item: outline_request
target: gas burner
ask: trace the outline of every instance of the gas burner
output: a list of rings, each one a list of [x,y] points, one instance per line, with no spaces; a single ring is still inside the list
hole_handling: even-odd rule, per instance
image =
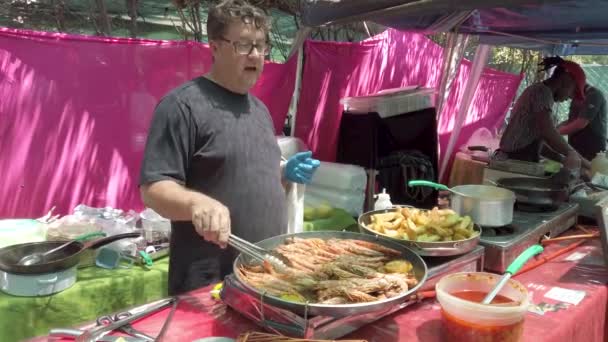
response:
[[[523,204],[516,201],[515,208],[517,211],[526,212],[534,212],[532,213],[541,212],[551,212],[556,211],[559,207],[560,206],[548,205],[540,205],[542,206],[536,205]]]
[[[485,252],[484,265],[485,269],[500,273],[504,272],[510,263],[522,252],[528,247],[537,243],[545,235],[556,236],[567,230],[576,223],[578,208],[578,204],[564,203],[556,210],[549,212],[524,212],[520,206],[513,212],[513,223],[504,227],[494,228],[489,228],[483,227],[480,239],[480,244],[485,247]]]
[[[486,237],[506,236],[514,234],[515,230],[515,228],[511,226],[505,226],[501,227],[483,227],[481,236]]]

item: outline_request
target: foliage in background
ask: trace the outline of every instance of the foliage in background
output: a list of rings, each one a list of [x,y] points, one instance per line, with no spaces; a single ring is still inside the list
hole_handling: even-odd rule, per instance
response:
[[[108,36],[157,39],[206,41],[206,19],[209,6],[218,0],[1,0],[0,5],[0,26],[55,32]],[[283,62],[289,55],[292,43],[300,24],[299,20],[298,5],[299,0],[251,0],[251,2],[265,9],[272,16],[272,30],[270,34],[272,47],[270,59]],[[311,39],[343,41],[359,41],[384,30],[381,26],[370,23],[361,22],[352,24],[314,29],[311,33]]]
[[[218,0],[1,0],[0,5],[0,26],[46,31],[121,37],[206,41],[206,19],[209,6]],[[264,9],[272,16],[272,28],[270,35],[272,48],[270,59],[281,62],[287,59],[291,51],[292,44],[300,25],[298,9],[300,0],[249,0]],[[529,85],[541,79],[545,76],[537,71],[541,56],[538,52],[502,47],[494,47],[488,67],[511,73],[523,73],[524,77],[519,93]],[[310,34],[310,39],[353,42],[362,40],[382,32],[386,27],[369,22],[359,22],[349,24],[316,28]],[[573,56],[572,59],[584,65],[592,84],[596,82],[603,91],[608,92],[608,84],[605,80],[608,75],[608,56]],[[473,36],[468,41],[468,45],[465,51],[465,58],[472,60],[479,41]],[[446,33],[437,33],[428,37],[443,47],[446,42]],[[558,112],[562,120],[565,110],[562,104]]]

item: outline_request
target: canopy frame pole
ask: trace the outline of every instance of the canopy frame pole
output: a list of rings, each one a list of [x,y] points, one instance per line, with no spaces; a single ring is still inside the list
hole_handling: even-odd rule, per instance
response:
[[[350,23],[356,21],[371,20],[380,16],[392,14],[396,15],[395,11],[407,11],[411,15],[421,16],[427,14],[433,14],[439,11],[446,12],[476,10],[496,7],[495,3],[485,0],[477,0],[473,1],[464,8],[457,1],[449,0],[419,0],[388,7],[382,8],[329,21],[323,24],[319,24],[319,26],[342,24]],[[563,0],[538,0],[534,1],[528,0],[510,0],[509,6],[556,3]]]
[[[308,27],[302,27],[296,34],[289,57],[290,59],[297,52],[297,59],[296,76],[293,93],[288,111],[287,117],[291,119],[290,136],[295,136],[296,120],[301,89],[304,57],[304,44],[306,39],[312,31],[312,28]]]
[[[462,100],[457,115],[451,135],[445,153],[442,153],[442,161],[439,175],[439,179],[443,180],[457,140],[460,135],[461,129],[469,111],[473,99],[482,74],[490,56],[491,46],[482,44],[477,47],[474,60],[471,69],[466,85]]]

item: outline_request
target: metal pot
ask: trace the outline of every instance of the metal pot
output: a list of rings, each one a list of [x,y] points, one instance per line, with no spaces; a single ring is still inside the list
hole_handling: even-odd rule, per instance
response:
[[[513,219],[513,213],[516,196],[512,191],[497,186],[481,185],[462,185],[450,188],[444,185],[427,181],[409,181],[408,186],[424,186],[433,187],[439,190],[450,191],[452,194],[450,202],[450,207],[460,215],[467,215],[471,217],[474,223],[484,227],[500,227],[511,224]]]
[[[469,215],[475,223],[483,227],[501,227],[512,223],[514,207],[516,196],[512,191],[498,187],[485,185],[462,185],[451,188],[460,194],[451,193],[450,207],[460,215]]]
[[[19,274],[43,274],[63,271],[77,265],[83,252],[90,248],[97,248],[118,240],[128,238],[136,238],[140,236],[140,233],[127,233],[123,234],[119,234],[100,239],[95,240],[84,243],[77,241],[54,253],[48,262],[30,265],[18,265],[19,260],[25,256],[35,253],[43,253],[60,246],[66,241],[54,241],[27,243],[8,246],[0,249],[0,270],[8,273]]]
[[[428,271],[425,263],[421,257],[405,246],[396,243],[382,237],[350,232],[330,231],[323,232],[307,232],[288,234],[273,237],[256,243],[257,246],[270,250],[282,244],[289,238],[296,237],[305,239],[310,238],[320,238],[325,240],[333,238],[344,239],[354,239],[372,242],[400,251],[403,259],[408,260],[413,266],[413,272],[418,282],[416,286],[395,297],[373,302],[337,305],[323,304],[311,304],[299,303],[283,300],[277,297],[269,295],[259,289],[252,287],[240,277],[238,270],[241,265],[250,264],[251,260],[246,256],[240,253],[233,265],[235,276],[247,291],[260,297],[264,303],[268,303],[274,306],[292,311],[300,315],[315,316],[320,315],[334,317],[341,317],[366,313],[391,308],[404,302],[423,285],[427,278]]]
[[[558,207],[569,198],[570,190],[568,186],[563,184],[558,183],[549,178],[511,177],[513,178],[501,178],[496,181],[497,186],[507,189],[515,193],[516,197],[518,203],[535,207],[541,209],[552,210]]]
[[[371,223],[371,217],[376,214],[398,211],[398,208],[392,208],[390,209],[379,210],[367,212],[359,216],[358,221],[358,225],[361,232],[368,234],[382,237],[403,245],[407,246],[420,256],[452,256],[465,254],[471,251],[478,245],[481,234],[481,229],[476,223],[474,226],[474,230],[480,234],[465,240],[453,241],[424,242],[393,238],[378,233],[368,227]]]
[[[28,297],[43,296],[54,294],[65,290],[71,287],[76,282],[77,276],[77,264],[65,270],[41,274],[17,274],[0,271],[0,289],[4,292],[11,295]]]

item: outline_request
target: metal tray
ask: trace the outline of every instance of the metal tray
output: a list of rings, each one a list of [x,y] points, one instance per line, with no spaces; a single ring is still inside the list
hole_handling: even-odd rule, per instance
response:
[[[264,302],[279,308],[283,308],[304,316],[315,316],[319,315],[333,317],[341,317],[366,313],[393,307],[405,301],[409,295],[413,294],[423,285],[427,278],[427,266],[421,257],[405,246],[391,241],[382,237],[350,232],[327,231],[325,232],[307,232],[281,235],[255,243],[260,247],[271,250],[282,244],[288,239],[293,237],[304,238],[320,238],[326,240],[333,238],[344,239],[352,239],[373,242],[400,251],[403,258],[409,261],[413,266],[413,273],[418,282],[416,286],[395,297],[373,302],[350,304],[336,305],[309,303],[297,303],[283,300],[251,286],[241,278],[238,270],[240,265],[246,265],[256,263],[245,255],[239,254],[233,265],[235,276],[245,288],[258,294]]]
[[[391,209],[378,210],[367,212],[361,215],[358,220],[358,225],[361,232],[372,235],[381,237],[408,247],[420,256],[452,256],[466,254],[475,248],[479,243],[481,232],[481,227],[474,223],[474,230],[479,233],[471,238],[465,240],[438,242],[421,242],[394,238],[383,235],[367,227],[367,225],[371,223],[371,216],[377,214],[393,212],[400,208],[389,208]]]
[[[412,299],[413,296],[409,296],[393,306],[359,314],[342,317],[312,316],[299,315],[285,309],[275,307],[267,303],[256,294],[244,289],[243,284],[234,279],[234,275],[230,275],[225,278],[223,287],[220,293],[223,302],[240,314],[254,322],[265,330],[274,333],[292,337],[319,340],[331,340],[338,339],[360,328],[413,304],[417,303],[418,299]]]

